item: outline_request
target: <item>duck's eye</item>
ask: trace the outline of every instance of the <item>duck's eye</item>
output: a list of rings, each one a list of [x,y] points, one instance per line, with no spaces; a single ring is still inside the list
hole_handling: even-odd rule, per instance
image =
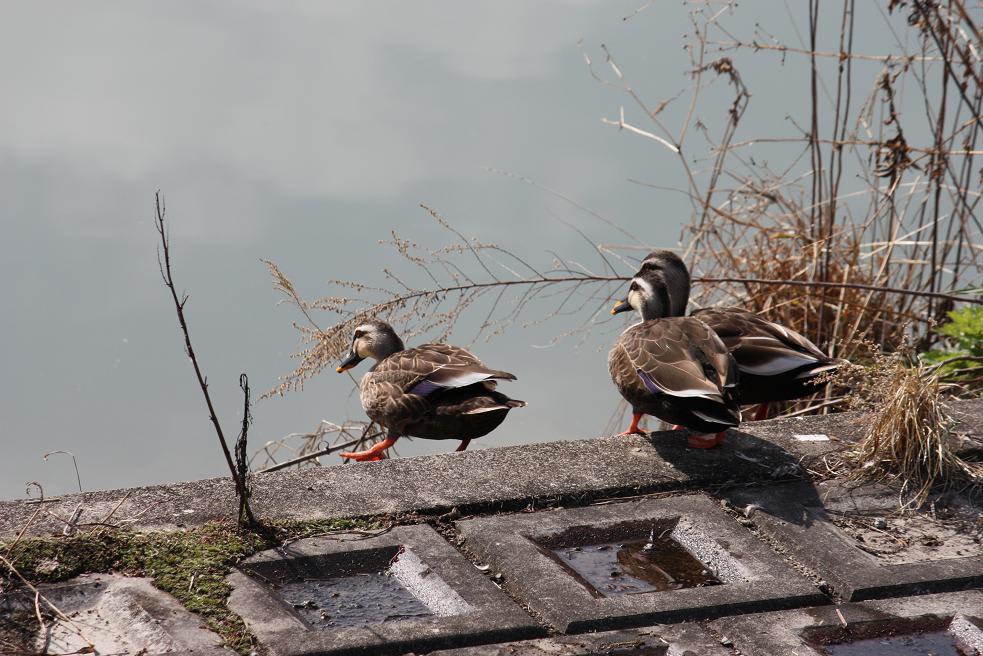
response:
[[[639,290],[639,286],[636,281],[635,283],[634,281],[630,284],[629,291],[630,292],[637,291]]]
[[[354,334],[354,339],[360,339],[365,334],[364,331],[360,330],[356,330]]]

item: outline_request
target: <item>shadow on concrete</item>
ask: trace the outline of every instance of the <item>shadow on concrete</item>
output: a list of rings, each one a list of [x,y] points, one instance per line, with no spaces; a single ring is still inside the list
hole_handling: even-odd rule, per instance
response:
[[[661,458],[686,477],[689,486],[718,494],[730,501],[738,511],[766,513],[784,521],[801,526],[809,526],[822,510],[822,503],[817,489],[805,476],[798,457],[775,443],[738,430],[727,430],[724,442],[714,449],[696,449],[687,447],[688,430],[652,432],[649,439]]]

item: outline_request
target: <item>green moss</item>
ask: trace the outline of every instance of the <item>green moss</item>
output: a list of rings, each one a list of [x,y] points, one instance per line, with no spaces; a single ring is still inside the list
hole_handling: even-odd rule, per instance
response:
[[[18,543],[10,555],[13,564],[24,577],[35,583],[62,581],[83,573],[119,573],[150,578],[156,587],[172,595],[191,611],[202,617],[210,628],[222,636],[230,648],[247,655],[256,642],[241,619],[227,608],[226,600],[231,590],[225,580],[232,567],[244,558],[289,539],[306,537],[333,530],[371,526],[365,522],[341,521],[283,522],[267,525],[263,534],[239,530],[231,523],[210,523],[187,531],[160,533],[136,533],[118,530],[89,532],[63,538],[29,538]],[[0,564],[0,575],[8,579],[10,573]],[[0,543],[0,553],[7,552],[7,545]]]

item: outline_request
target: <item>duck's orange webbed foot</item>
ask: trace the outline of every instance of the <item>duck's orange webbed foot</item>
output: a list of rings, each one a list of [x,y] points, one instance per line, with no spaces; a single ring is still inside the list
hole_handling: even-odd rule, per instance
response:
[[[640,435],[644,436],[648,434],[639,428],[638,424],[644,413],[633,413],[633,417],[630,426],[625,432],[619,434],[618,437],[623,437],[631,435]]]
[[[725,432],[721,432],[713,435],[705,434],[691,434],[687,436],[687,445],[689,448],[710,449],[722,444],[725,438]]]
[[[350,459],[358,462],[369,461],[375,461],[382,460],[384,451],[393,446],[398,438],[389,438],[377,443],[367,450],[354,452],[344,452],[339,455],[344,459]]]

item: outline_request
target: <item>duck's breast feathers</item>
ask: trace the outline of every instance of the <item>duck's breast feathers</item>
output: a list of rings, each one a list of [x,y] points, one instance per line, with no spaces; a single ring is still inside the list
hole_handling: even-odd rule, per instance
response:
[[[735,308],[701,310],[694,313],[696,317],[708,324],[721,338],[734,355],[742,372],[763,376],[777,375],[803,367],[828,369],[838,367],[842,362],[829,357],[809,340],[794,330],[764,319],[749,312]]]
[[[507,372],[490,369],[484,366],[478,358],[463,348],[442,344],[427,344],[419,347],[405,350],[394,354],[377,365],[374,373],[384,375],[390,372],[400,372],[403,382],[403,392],[426,397],[438,391],[465,387],[476,383],[498,379],[515,380],[515,376]]]
[[[726,388],[736,384],[733,361],[726,347],[711,329],[699,320],[681,317],[643,322],[627,330],[614,346],[622,354],[612,353],[612,375],[616,374],[616,366],[618,359],[632,369],[638,385],[643,386],[650,394],[666,394],[677,397],[696,397],[720,401]],[[622,373],[621,379],[628,378]]]

